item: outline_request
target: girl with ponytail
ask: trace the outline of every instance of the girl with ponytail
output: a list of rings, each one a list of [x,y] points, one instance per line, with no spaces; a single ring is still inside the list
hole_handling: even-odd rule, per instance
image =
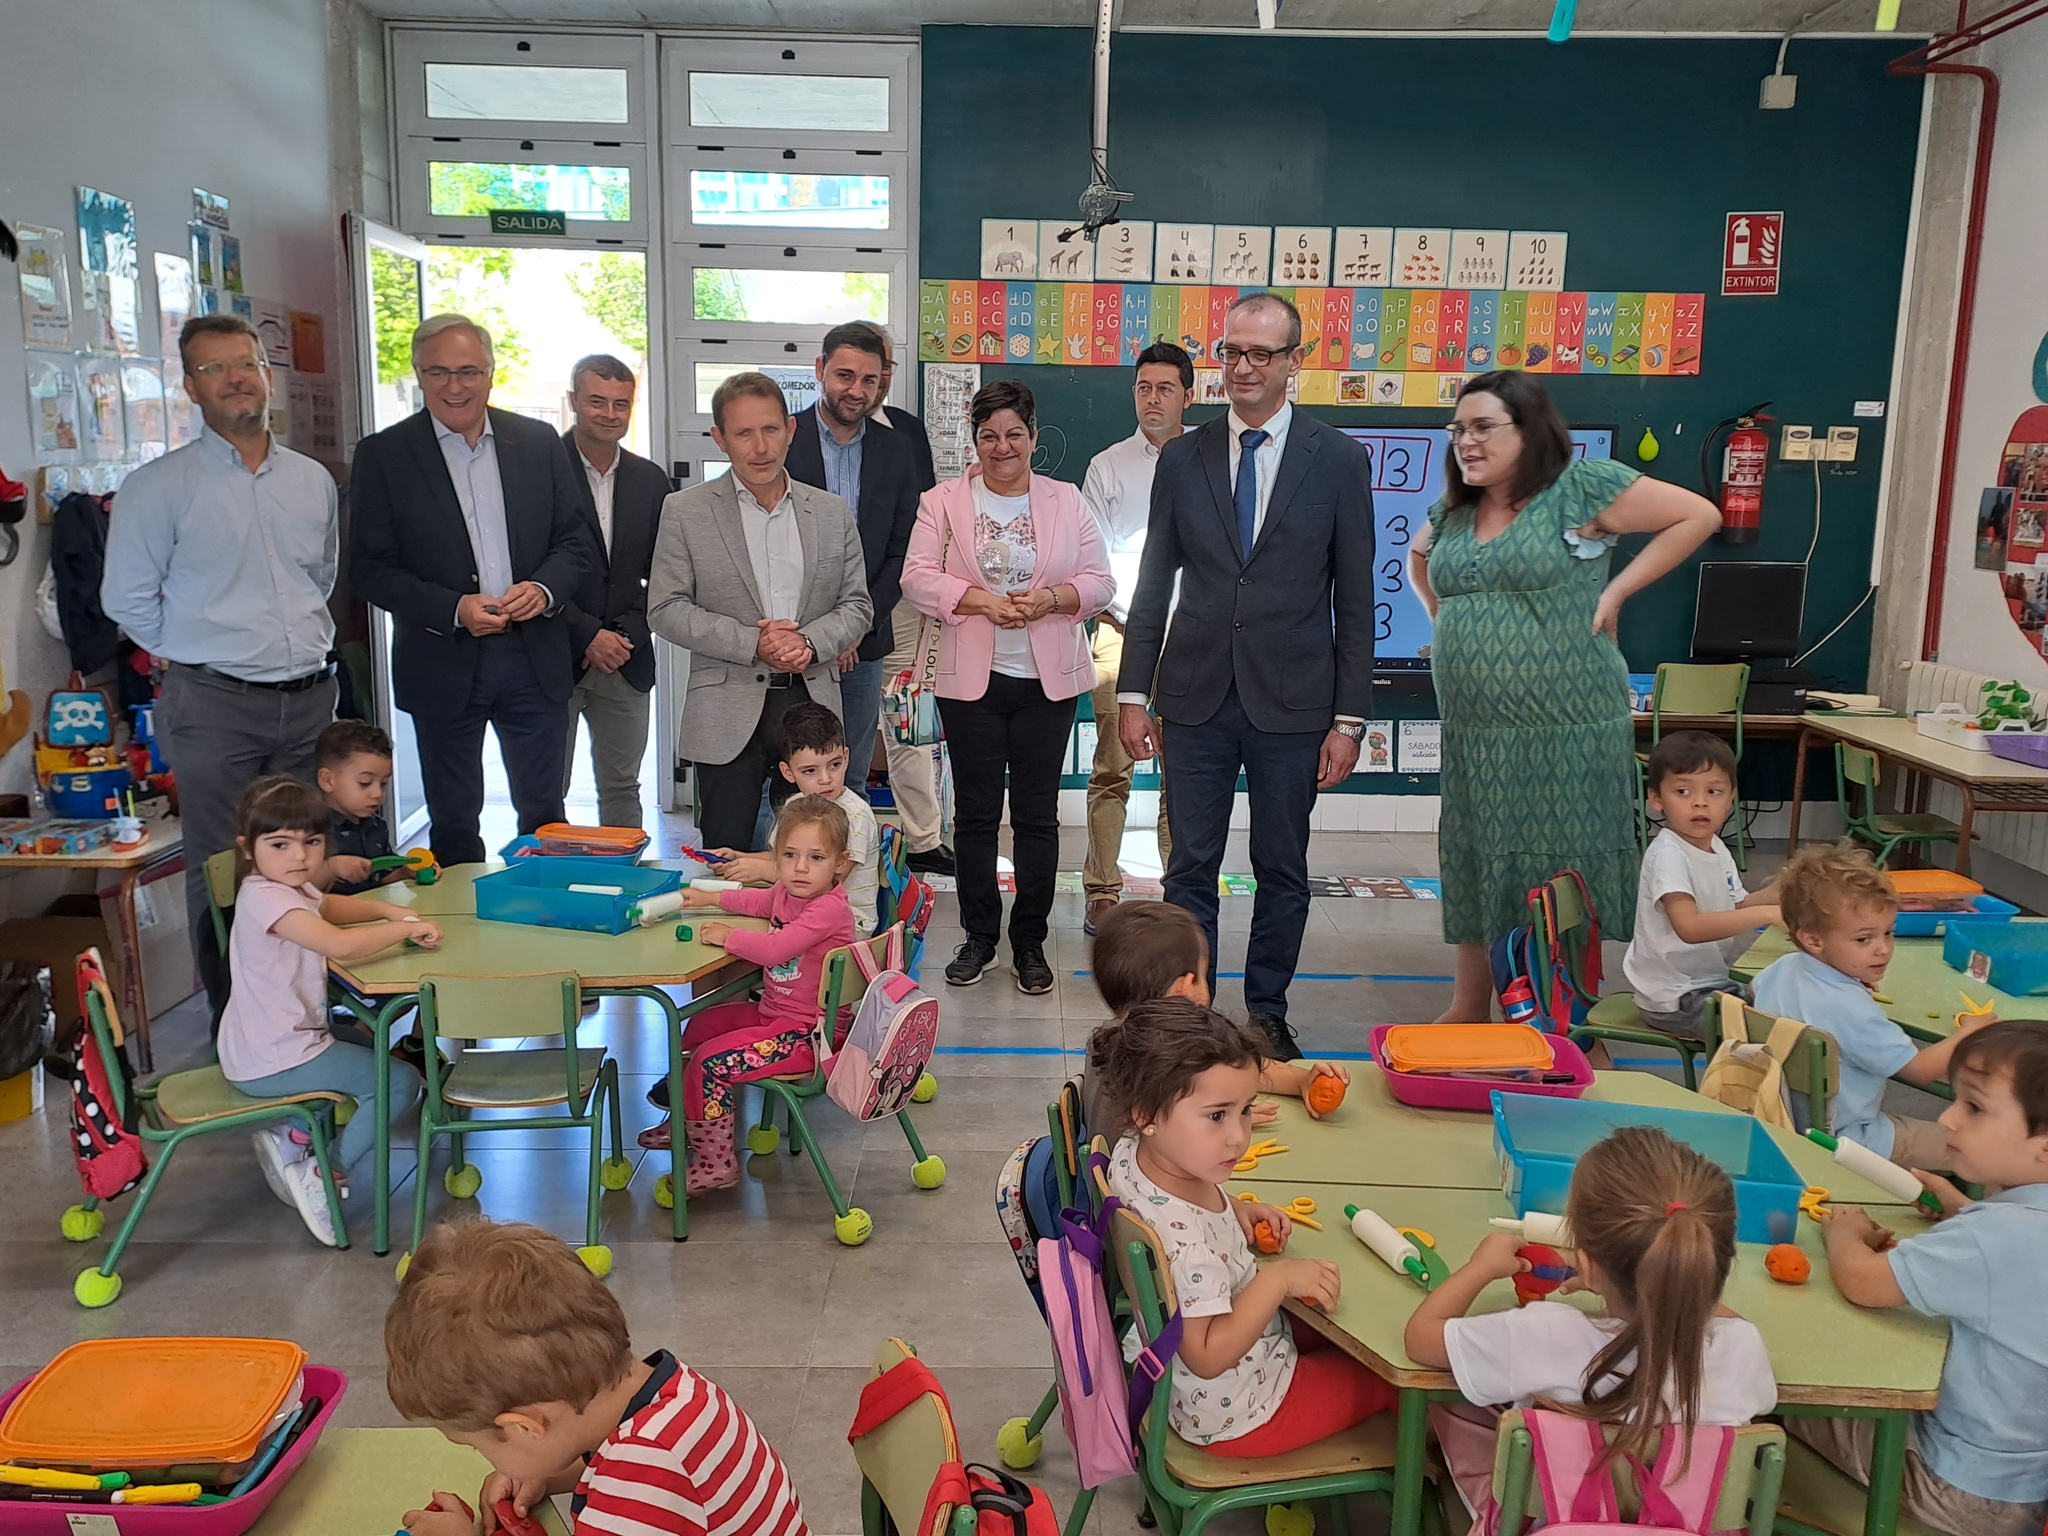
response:
[[[1576,1164],[1566,1213],[1574,1235],[1576,1277],[1562,1289],[1594,1293],[1604,1304],[1604,1315],[1553,1299],[1501,1311],[1499,1291],[1481,1316],[1466,1316],[1488,1287],[1531,1268],[1517,1253],[1521,1238],[1497,1232],[1482,1240],[1471,1259],[1425,1299],[1406,1325],[1405,1348],[1416,1364],[1450,1370],[1468,1404],[1550,1408],[1613,1426],[1607,1457],[1626,1454],[1651,1463],[1666,1426],[1741,1425],[1772,1409],[1778,1394],[1764,1344],[1755,1326],[1719,1303],[1735,1252],[1736,1209],[1732,1183],[1722,1169],[1654,1127],[1624,1127],[1588,1150]],[[1491,1436],[1471,1436],[1469,1419],[1438,1415],[1437,1426],[1451,1470],[1469,1504],[1481,1508],[1492,1472]]]

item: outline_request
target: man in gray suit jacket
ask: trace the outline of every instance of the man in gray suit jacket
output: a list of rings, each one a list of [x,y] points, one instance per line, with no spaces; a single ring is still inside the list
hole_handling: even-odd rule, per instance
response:
[[[852,512],[841,498],[791,480],[783,467],[790,443],[790,416],[779,386],[760,373],[741,373],[722,382],[713,397],[714,440],[732,463],[728,476],[670,495],[664,504],[649,578],[648,613],[651,629],[691,653],[691,668],[678,752],[697,766],[700,809],[698,824],[705,846],[751,849],[763,784],[773,777],[778,803],[789,788],[776,772],[783,714],[806,698],[840,711],[836,658],[867,635],[873,621],[861,538]]]

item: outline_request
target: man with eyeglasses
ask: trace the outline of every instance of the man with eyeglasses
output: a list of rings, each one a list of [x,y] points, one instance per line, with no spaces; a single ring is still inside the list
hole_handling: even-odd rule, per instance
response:
[[[443,865],[482,862],[483,740],[486,726],[496,733],[521,834],[564,818],[563,767],[568,752],[568,700],[576,681],[569,629],[561,608],[602,568],[584,492],[561,440],[543,423],[488,407],[495,359],[489,332],[461,314],[425,319],[414,332],[412,357],[425,409],[358,443],[352,475],[351,581],[358,595],[391,613],[394,623],[392,670],[396,706],[412,715],[434,854]]]
[[[1374,639],[1374,550],[1369,455],[1351,439],[1290,406],[1287,390],[1303,363],[1300,315],[1281,295],[1248,293],[1230,307],[1219,352],[1231,406],[1228,414],[1164,445],[1155,470],[1148,535],[1127,626],[1117,689],[1122,743],[1130,758],[1143,762],[1165,746],[1163,781],[1174,836],[1164,896],[1202,920],[1208,937],[1212,984],[1217,960],[1218,879],[1240,770],[1250,793],[1250,850],[1257,890],[1244,967],[1246,1008],[1285,1061],[1300,1055],[1287,1015],[1287,991],[1299,956],[1310,900],[1307,863],[1310,815],[1318,792],[1339,785],[1352,773],[1370,708]]]
[[[154,714],[159,747],[176,777],[187,865],[186,892],[191,943],[217,1026],[228,992],[227,958],[216,951],[207,902],[206,859],[235,846],[235,814],[242,792],[259,776],[284,773],[311,782],[316,738],[334,716],[337,687],[331,656],[334,628],[327,604],[337,576],[339,533],[335,482],[323,466],[273,440],[267,426],[272,383],[260,341],[249,321],[229,313],[188,319],[178,338],[186,391],[206,423],[200,439],[134,470],[122,487],[109,530],[101,593],[103,610],[142,648],[170,663]]]

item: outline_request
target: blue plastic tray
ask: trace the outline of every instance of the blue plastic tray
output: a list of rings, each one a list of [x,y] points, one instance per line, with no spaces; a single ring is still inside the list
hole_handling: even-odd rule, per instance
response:
[[[2018,907],[1986,893],[1976,893],[1968,898],[1971,906],[1959,911],[1898,912],[1895,921],[1895,935],[1902,937],[1928,937],[1941,935],[1950,919],[1990,922],[2003,922],[2018,914]]]
[[[1738,1206],[1737,1237],[1743,1242],[1776,1243],[1793,1239],[1804,1182],[1760,1122],[1747,1116],[1494,1092],[1492,1099],[1495,1151],[1503,1173],[1503,1192],[1519,1216],[1534,1210],[1564,1215],[1576,1159],[1622,1126],[1653,1126],[1686,1144],[1730,1173]]]
[[[632,927],[629,910],[645,897],[679,889],[684,881],[678,872],[625,864],[618,860],[550,857],[519,859],[506,868],[474,879],[476,914],[480,919],[616,934]],[[570,890],[571,885],[615,887],[619,894]]]
[[[2048,923],[1952,920],[1947,924],[1942,957],[1949,966],[2012,995],[2026,995],[2048,991]],[[1989,969],[1974,962],[1977,955],[1985,956]]]

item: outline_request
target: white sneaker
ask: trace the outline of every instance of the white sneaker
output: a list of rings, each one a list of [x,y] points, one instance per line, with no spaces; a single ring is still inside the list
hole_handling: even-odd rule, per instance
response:
[[[286,1165],[284,1176],[292,1195],[292,1200],[309,1231],[325,1246],[338,1247],[332,1216],[317,1164],[309,1158]]]
[[[288,1133],[279,1127],[264,1127],[251,1132],[251,1143],[268,1187],[282,1204],[296,1207],[296,1202],[286,1178],[286,1168],[301,1157],[299,1150],[289,1140]]]

